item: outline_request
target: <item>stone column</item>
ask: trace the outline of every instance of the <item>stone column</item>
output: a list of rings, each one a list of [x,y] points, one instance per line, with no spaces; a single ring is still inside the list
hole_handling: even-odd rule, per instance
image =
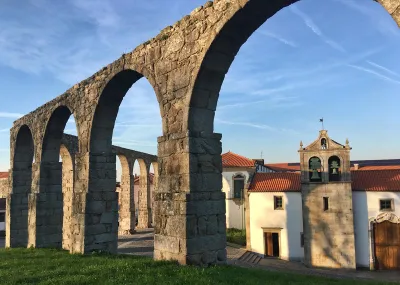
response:
[[[62,248],[63,206],[62,183],[62,162],[44,162],[34,164],[33,171],[34,177],[39,177],[38,184],[34,182],[33,193],[29,194],[29,198],[28,202],[29,206],[28,219],[28,246],[38,248],[43,247]]]
[[[138,205],[139,209],[138,214],[138,226],[136,226],[140,229],[146,229],[151,227],[151,218],[150,195],[150,187],[148,169],[147,165],[145,169],[146,173],[143,173],[144,167],[140,167],[141,171],[139,178],[139,186]]]
[[[226,263],[226,228],[225,205],[225,195],[222,191],[221,134],[202,135],[197,137],[182,133],[159,138],[158,152],[160,165],[159,182],[155,196],[155,249],[154,256],[156,260],[175,259],[181,264],[206,265]]]
[[[71,250],[72,253],[89,253],[95,251],[103,251],[111,253],[116,253],[117,249],[118,227],[118,194],[115,190],[116,184],[116,157],[115,153],[101,153],[97,154],[93,153],[76,154],[76,163],[75,192],[73,196],[72,219],[72,223],[71,227],[73,240]]]
[[[28,242],[28,194],[31,190],[32,176],[32,172],[31,168],[19,168],[15,161],[16,166],[14,169],[10,169],[10,193],[7,197],[6,204],[6,234],[5,247],[26,247]]]
[[[120,201],[119,214],[119,228],[118,232],[122,235],[126,235],[135,233],[135,216],[134,193],[134,177],[132,173],[132,167],[129,167],[129,172],[125,173],[123,169],[122,173],[119,196]]]
[[[62,182],[63,204],[63,229],[62,248],[68,251],[71,247],[71,238],[72,240],[71,231],[71,226],[72,204],[74,188],[74,156],[69,154],[68,150],[65,150],[61,152],[62,162]]]

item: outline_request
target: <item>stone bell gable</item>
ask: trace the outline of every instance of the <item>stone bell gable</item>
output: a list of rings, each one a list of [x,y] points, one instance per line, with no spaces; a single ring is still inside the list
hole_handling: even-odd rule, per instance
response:
[[[305,148],[301,142],[299,151],[300,156],[301,186],[303,217],[304,247],[304,261],[307,266],[334,268],[340,268],[355,269],[356,265],[355,254],[355,242],[352,203],[352,193],[350,169],[350,152],[351,148],[348,141],[343,145],[329,138],[327,130],[321,130],[317,139]]]

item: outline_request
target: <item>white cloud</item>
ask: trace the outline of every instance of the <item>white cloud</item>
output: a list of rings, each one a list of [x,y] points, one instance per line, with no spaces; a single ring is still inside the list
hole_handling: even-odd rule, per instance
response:
[[[290,7],[291,11],[302,19],[306,25],[306,26],[310,28],[312,32],[318,36],[323,41],[334,49],[339,51],[343,53],[347,53],[346,52],[345,48],[335,41],[324,35],[320,28],[317,25],[308,15],[303,12],[295,5],[291,5]]]
[[[23,117],[24,115],[20,113],[16,113],[4,112],[0,112],[0,118],[8,118],[17,119]]]
[[[277,40],[286,45],[296,48],[297,46],[297,44],[292,41],[285,38],[281,36],[268,31],[260,30],[255,31],[265,36],[273,38]]]
[[[396,84],[400,84],[400,81],[390,78],[387,76],[380,74],[380,73],[367,68],[356,65],[350,64],[349,64],[346,66],[365,72],[374,75],[379,78],[383,79],[383,80],[391,82]]]

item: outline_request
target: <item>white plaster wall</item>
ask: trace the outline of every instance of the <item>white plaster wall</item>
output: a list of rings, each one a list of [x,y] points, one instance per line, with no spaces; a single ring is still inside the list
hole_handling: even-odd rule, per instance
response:
[[[301,194],[292,192],[285,193],[279,192],[268,192],[266,193],[250,193],[249,197],[250,207],[250,223],[251,245],[252,251],[262,254],[265,254],[264,243],[264,233],[262,227],[275,228],[282,228],[280,236],[280,253],[281,259],[290,260],[302,260],[304,256],[304,252],[301,246],[301,238],[300,233],[303,232],[302,217],[302,207]],[[283,196],[284,210],[274,210],[274,196]]]
[[[382,212],[379,209],[379,199],[394,199],[394,214],[400,218],[400,192],[375,192],[353,191],[353,208],[354,218],[356,257],[357,266],[365,267],[369,267],[370,263],[370,248],[369,225],[369,219],[374,218]]]
[[[233,189],[233,177],[239,174],[245,177],[245,184],[247,183],[250,175],[249,171],[245,169],[224,169],[222,175],[223,183],[223,187],[222,191],[226,193],[226,216],[227,228],[232,228],[245,229],[245,219],[244,206],[244,202],[240,205],[236,203],[232,200],[233,194],[234,196]]]

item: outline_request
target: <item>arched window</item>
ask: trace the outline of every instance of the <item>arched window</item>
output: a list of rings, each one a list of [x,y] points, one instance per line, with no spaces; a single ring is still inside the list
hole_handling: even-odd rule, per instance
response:
[[[234,194],[233,198],[236,199],[242,199],[243,197],[245,177],[242,175],[238,174],[233,177],[234,189]]]
[[[321,141],[321,149],[327,149],[327,143],[325,138],[322,138]]]
[[[340,181],[341,172],[340,168],[341,166],[340,162],[340,158],[336,156],[331,156],[328,161],[329,167],[329,181]]]
[[[309,177],[311,182],[321,182],[322,180],[322,175],[321,170],[322,166],[321,161],[318,157],[311,157],[309,161]]]

